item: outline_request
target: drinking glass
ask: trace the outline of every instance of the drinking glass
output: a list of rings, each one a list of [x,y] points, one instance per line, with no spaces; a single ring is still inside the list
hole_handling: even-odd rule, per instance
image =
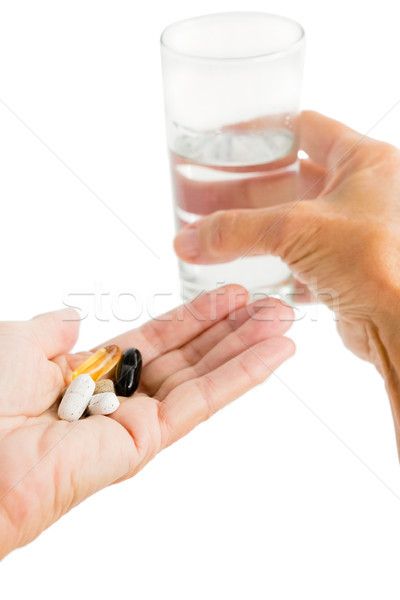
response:
[[[202,16],[171,24],[161,35],[161,50],[167,137],[171,169],[174,206],[177,229],[217,210],[256,209],[296,200],[298,176],[298,135],[295,117],[298,113],[303,69],[305,40],[303,28],[293,20],[273,14],[237,12]],[[278,257],[270,256],[251,257],[245,254],[232,262],[209,265],[195,265],[179,261],[183,298],[189,299],[203,291],[228,283],[238,283],[247,288],[253,297],[259,294],[284,296],[291,290],[291,271]]]

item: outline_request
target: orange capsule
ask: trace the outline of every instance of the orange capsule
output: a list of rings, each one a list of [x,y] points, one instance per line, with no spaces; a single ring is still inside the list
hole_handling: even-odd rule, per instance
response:
[[[78,375],[87,374],[91,376],[94,381],[96,381],[101,377],[111,372],[119,361],[122,355],[120,348],[116,345],[110,345],[100,350],[99,350],[81,364],[73,373],[72,379],[75,379]]]

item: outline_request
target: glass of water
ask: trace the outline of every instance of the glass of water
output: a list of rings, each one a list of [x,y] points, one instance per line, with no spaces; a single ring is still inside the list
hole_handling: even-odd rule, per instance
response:
[[[161,38],[161,49],[168,148],[169,148],[176,223],[177,229],[217,210],[261,208],[295,200],[297,195],[298,165],[298,139],[295,117],[299,110],[305,41],[303,28],[292,20],[272,14],[235,12],[197,17],[173,24],[165,29]],[[237,283],[245,286],[253,297],[259,294],[286,295],[291,289],[290,269],[276,256],[243,257],[231,262],[212,265],[194,265],[179,261],[183,297],[187,300],[202,292],[229,283]]]

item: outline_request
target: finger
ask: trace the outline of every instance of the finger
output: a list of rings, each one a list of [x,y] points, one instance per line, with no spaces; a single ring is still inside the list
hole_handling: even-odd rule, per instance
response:
[[[271,338],[253,346],[213,371],[201,377],[184,383],[173,391],[164,401],[160,403],[159,414],[162,438],[161,446],[164,447],[173,443],[227,404],[267,378],[280,364],[294,353],[294,345],[292,341],[286,338]]]
[[[315,199],[322,193],[326,182],[326,170],[309,159],[300,159],[300,172],[298,194],[298,200],[307,199]]]
[[[78,337],[80,321],[79,314],[73,309],[66,309],[62,310],[41,314],[26,322],[28,333],[32,340],[36,342],[43,350],[48,358],[51,359],[59,355],[69,352],[75,344]]]
[[[313,293],[307,286],[296,279],[294,279],[293,302],[300,304],[313,303],[319,302]]]
[[[303,111],[299,116],[298,122],[300,129],[300,146],[310,157],[314,162],[323,167],[327,168],[331,168],[349,153],[354,146],[364,139],[364,136],[340,122],[325,116],[315,111]]]
[[[143,356],[143,361],[145,365],[166,352],[179,347],[193,339],[227,316],[231,311],[246,304],[248,299],[248,293],[243,287],[236,285],[229,285],[210,292],[205,292],[189,303],[185,304],[170,312],[148,322],[138,329],[123,334],[103,344],[102,346],[113,343],[119,345],[122,350],[132,346],[139,348]]]
[[[266,307],[257,312],[257,319],[249,319],[235,331],[230,334],[216,345],[195,364],[172,374],[162,385],[155,395],[158,400],[163,401],[172,390],[184,382],[205,375],[219,367],[252,346],[268,338],[283,335],[290,328],[294,315],[293,310],[288,306],[281,305],[281,310],[277,309],[271,311],[271,307]]]
[[[175,239],[174,243],[176,252],[180,258],[190,263],[210,264],[230,261],[242,257],[265,254],[280,256],[285,260],[288,249],[305,237],[309,237],[314,227],[317,223],[318,207],[314,201],[308,201],[304,201],[266,209],[218,211],[182,229]]]
[[[298,183],[297,170],[290,168],[296,159],[295,155],[290,155],[275,163],[272,172],[270,166],[260,165],[254,166],[251,173],[244,171],[241,176],[237,172],[232,173],[227,166],[218,172],[218,179],[216,180],[213,174],[213,170],[202,166],[193,167],[190,163],[185,163],[180,157],[172,160],[178,161],[175,167],[175,179],[174,183],[178,207],[184,211],[204,216],[219,210],[249,208],[263,208],[274,205],[278,205],[296,197],[298,189]],[[185,224],[179,220],[180,225]]]
[[[304,159],[300,160],[299,178],[296,170],[287,170],[283,164],[281,168],[276,167],[273,175],[270,170],[259,171],[255,177],[232,178],[229,171],[225,172],[226,179],[219,179],[217,183],[210,175],[209,179],[204,173],[202,181],[194,180],[177,170],[176,183],[179,208],[185,211],[204,216],[219,210],[266,208],[285,203],[290,199],[316,198],[324,188],[325,180],[325,169],[310,159]],[[181,227],[185,224],[180,221]]]
[[[78,352],[80,353],[68,354],[63,354],[58,356],[53,359],[52,364],[56,365],[58,370],[62,373],[62,380],[64,385],[69,385],[72,379],[72,375],[75,369],[91,356],[94,353],[90,352]]]
[[[141,382],[148,395],[154,395],[165,380],[173,374],[196,364],[213,348],[247,321],[252,318],[256,323],[260,320],[268,320],[272,331],[274,326],[274,321],[291,319],[292,309],[275,298],[264,298],[231,312],[227,317],[204,332],[187,344],[178,349],[173,350],[159,357],[150,363],[143,371]]]

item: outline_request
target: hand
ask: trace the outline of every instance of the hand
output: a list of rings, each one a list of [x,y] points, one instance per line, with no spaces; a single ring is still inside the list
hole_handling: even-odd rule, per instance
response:
[[[174,442],[235,398],[262,381],[280,364],[293,353],[293,343],[282,336],[289,327],[293,314],[290,308],[273,299],[246,306],[247,292],[238,286],[229,287],[201,296],[192,303],[111,341],[124,349],[133,346],[142,350],[144,366],[139,391],[131,398],[120,398],[120,408],[110,417],[92,416],[72,423],[58,420],[55,401],[63,387],[70,382],[73,370],[90,354],[67,354],[77,339],[79,323],[77,312],[68,310],[41,315],[27,322],[0,323],[0,368],[2,375],[0,383],[0,557],[31,540],[71,508],[101,488],[134,475],[161,450]]]
[[[346,345],[357,355],[374,363],[385,378],[393,408],[397,432],[400,432],[400,317],[398,308],[400,296],[400,151],[390,145],[364,137],[340,123],[313,112],[303,112],[300,117],[300,146],[310,157],[301,162],[303,199],[297,202],[266,208],[243,210],[218,211],[184,228],[175,239],[175,248],[178,255],[187,262],[205,264],[229,261],[245,255],[271,254],[281,257],[290,267],[296,278],[318,298],[333,308],[337,314],[339,331]],[[259,185],[251,205],[260,207],[262,191]],[[265,206],[273,203],[265,186]]]

